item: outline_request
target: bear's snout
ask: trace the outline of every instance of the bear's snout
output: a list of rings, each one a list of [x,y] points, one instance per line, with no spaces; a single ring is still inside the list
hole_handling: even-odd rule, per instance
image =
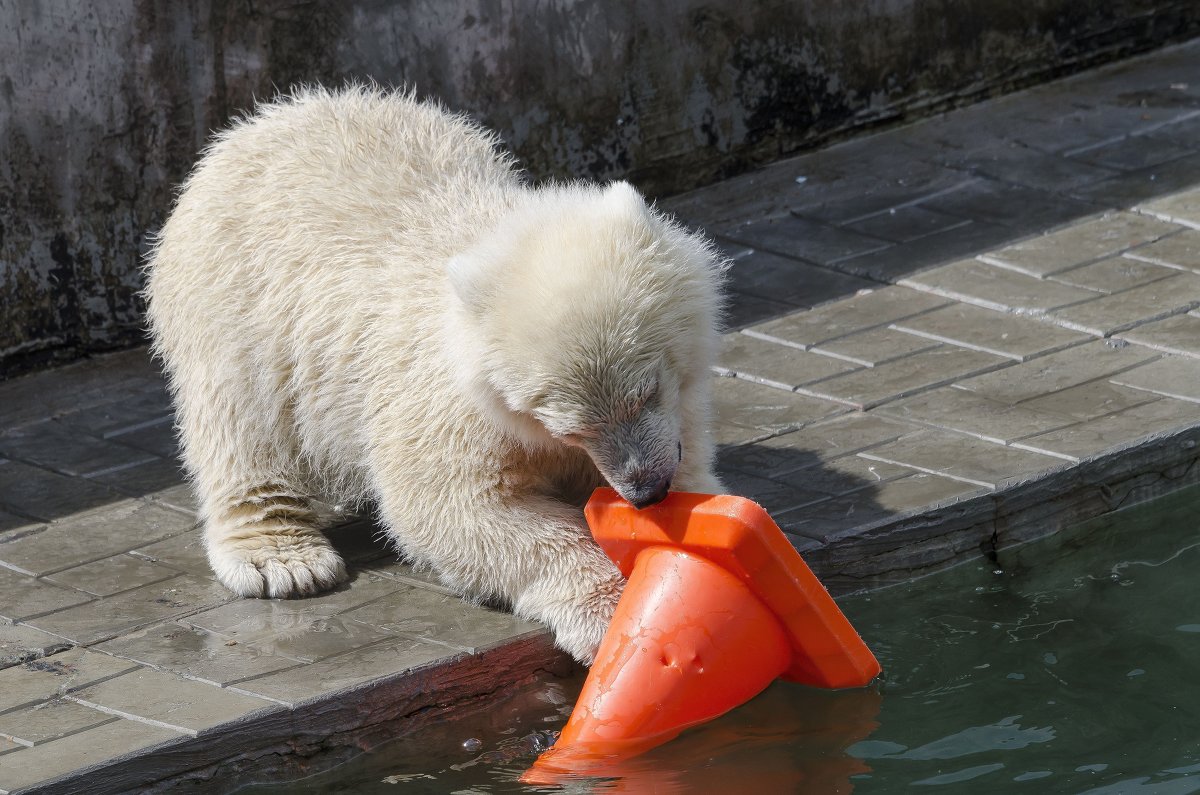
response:
[[[633,506],[639,510],[658,503],[662,501],[667,497],[671,483],[670,476],[646,481],[635,482],[629,490],[629,494],[624,496]]]

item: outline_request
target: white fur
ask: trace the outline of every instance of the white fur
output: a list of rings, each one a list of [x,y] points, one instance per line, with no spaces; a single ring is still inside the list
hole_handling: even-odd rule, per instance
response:
[[[152,331],[175,393],[186,466],[200,495],[208,556],[220,580],[240,595],[279,597],[315,593],[346,578],[345,566],[316,527],[309,498],[373,504],[398,547],[468,596],[506,600],[518,614],[549,623],[563,649],[590,662],[623,585],[619,574],[591,540],[579,506],[604,478],[632,495],[655,478],[672,477],[677,490],[718,491],[708,438],[708,371],[715,353],[719,269],[709,245],[654,212],[629,185],[528,187],[490,135],[464,119],[401,94],[352,87],[342,91],[306,90],[272,103],[219,136],[188,180],[148,262],[147,294]]]

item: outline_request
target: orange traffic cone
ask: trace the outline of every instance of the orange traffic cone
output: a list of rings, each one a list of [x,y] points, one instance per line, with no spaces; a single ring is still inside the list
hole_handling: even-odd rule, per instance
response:
[[[629,580],[571,717],[558,740],[521,779],[527,783],[555,783],[562,775],[602,771],[606,764],[632,757],[671,739],[685,729],[714,718],[754,697],[777,677],[830,688],[863,686],[879,674],[880,666],[829,595],[765,511],[753,502],[739,497],[673,493],[659,505],[638,511],[610,489],[598,489],[584,509],[595,539]]]

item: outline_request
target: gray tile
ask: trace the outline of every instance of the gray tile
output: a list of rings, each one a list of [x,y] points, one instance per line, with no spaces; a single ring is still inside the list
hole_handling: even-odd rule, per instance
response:
[[[720,328],[725,332],[734,331],[784,315],[797,310],[797,305],[767,299],[734,291],[728,291],[722,316]]]
[[[1149,217],[1132,213],[1108,213],[1102,216],[1018,243],[987,255],[981,259],[1033,276],[1043,277],[1064,271],[1087,262],[1110,256],[1130,248],[1150,242],[1179,230],[1177,226]]]
[[[924,209],[919,206],[906,206],[887,210],[846,225],[846,229],[897,243],[905,243],[928,235],[968,224],[969,220]]]
[[[165,580],[178,575],[176,571],[127,554],[121,554],[68,569],[46,576],[43,580],[97,596],[109,596],[138,587]]]
[[[70,647],[69,643],[60,638],[24,625],[0,622],[0,669],[5,668],[62,651]]]
[[[756,429],[772,433],[794,429],[846,411],[845,407],[832,402],[801,395],[739,379],[719,378],[713,382],[713,399],[716,418],[722,425]]]
[[[866,409],[922,391],[1003,366],[1012,360],[986,353],[945,345],[871,368],[832,378],[802,387],[798,390],[805,394],[843,402],[861,409]]]
[[[177,487],[184,483],[183,472],[175,462],[153,456],[150,460],[127,467],[123,467],[90,475],[89,479],[96,481],[119,491],[123,494],[137,497],[152,496]]]
[[[0,567],[0,618],[9,621],[16,621],[62,609],[89,601],[89,596],[36,579],[31,576]]]
[[[836,497],[870,488],[876,488],[882,483],[915,475],[916,471],[910,468],[868,459],[858,455],[849,455],[822,462],[820,465],[778,476],[779,481],[796,489],[829,497]]]
[[[1062,272],[1049,278],[1059,282],[1082,287],[1106,294],[1111,294],[1120,292],[1178,274],[1178,270],[1129,258],[1126,254],[1104,259],[1094,263]]]
[[[1143,212],[1158,218],[1200,229],[1200,188],[1190,187],[1189,188],[1165,197],[1159,198],[1146,202],[1138,207],[1138,212]]]
[[[1060,415],[1039,411],[1024,404],[1012,405],[989,400],[977,394],[950,387],[944,387],[886,405],[876,410],[890,417],[956,431],[1001,444],[1068,425],[1076,421]]]
[[[436,591],[440,593],[457,596],[457,592],[442,583],[439,577],[429,569],[419,568],[410,563],[394,556],[377,560],[366,564],[362,567],[362,571],[396,580],[404,584]]]
[[[1113,168],[1034,151],[1013,142],[1005,142],[962,160],[956,165],[970,170],[974,174],[1009,183],[1056,192],[1089,184],[1112,176],[1118,172]]]
[[[1105,342],[1097,341],[1012,365],[1000,371],[970,378],[957,383],[958,387],[991,399],[1007,403],[1015,403],[1079,385],[1086,382],[1111,376],[1157,357],[1158,353],[1134,346],[1114,347]]]
[[[807,352],[798,348],[742,334],[728,334],[723,337],[719,357],[719,367],[726,372],[747,379],[788,390],[798,385],[808,383],[855,370],[860,366],[842,360]]]
[[[156,622],[169,620],[238,598],[217,582],[184,574],[173,579],[131,590],[117,595],[28,620],[30,625],[80,644],[93,644]]]
[[[2,510],[0,510],[0,543],[4,543],[17,537],[44,529],[44,522],[28,518]]]
[[[104,438],[150,424],[170,423],[172,419],[172,410],[169,396],[164,387],[136,393],[120,401],[107,403],[58,415],[56,419],[59,423],[98,437]]]
[[[96,646],[99,651],[193,679],[221,686],[302,664],[300,660],[269,653],[258,647],[202,630],[175,623],[165,623],[151,626],[137,632],[120,636]]]
[[[466,653],[445,646],[404,636],[391,636],[385,641],[316,663],[255,678],[233,685],[230,689],[267,698],[292,706],[322,697],[328,697],[339,692],[363,686],[377,679],[393,677],[443,661],[448,661]]]
[[[69,475],[82,476],[146,462],[155,458],[148,453],[92,437],[52,420],[48,420],[12,429],[0,437],[0,454]]]
[[[202,533],[198,530],[182,533],[152,544],[142,546],[129,554],[186,573],[211,578],[213,574],[204,549]]]
[[[1200,273],[1200,230],[1186,229],[1181,232],[1126,252],[1126,257],[1160,265]]]
[[[1166,163],[1192,153],[1190,149],[1175,145],[1166,140],[1148,140],[1140,136],[1130,136],[1117,141],[1086,149],[1071,155],[1077,159],[1086,162],[1121,170],[1134,170]]]
[[[85,768],[91,767],[113,758],[176,740],[184,736],[176,731],[135,721],[119,719],[95,727],[55,742],[49,742],[5,756],[0,769],[0,789],[15,791]]]
[[[1194,185],[1200,180],[1200,155],[1188,155],[1167,163],[1132,171],[1073,190],[1072,195],[1077,198],[1109,207],[1127,208]]]
[[[1092,334],[1107,336],[1142,324],[1185,312],[1200,305],[1200,275],[1179,273],[1173,276],[1098,299],[1054,310],[1050,316],[1055,322],[1070,328]]]
[[[1091,339],[1088,335],[1055,327],[1032,318],[966,304],[955,304],[928,313],[896,322],[894,328],[932,340],[995,354],[1021,361],[1037,355],[1061,349]]]
[[[119,494],[103,485],[58,474],[45,469],[10,460],[0,462],[0,504],[20,514],[46,521],[73,514],[119,500]]]
[[[1194,358],[1200,358],[1200,318],[1192,314],[1179,314],[1162,320],[1140,325],[1121,333],[1118,337],[1153,349]]]
[[[821,343],[810,349],[815,352],[845,360],[860,366],[873,366],[937,347],[937,342],[924,338],[918,337],[890,328],[876,328]]]
[[[278,705],[265,700],[205,683],[189,680],[174,674],[142,667],[136,670],[73,692],[68,698],[82,705],[108,710],[127,718],[153,721],[192,735],[196,735],[230,721],[236,720],[260,711],[279,711]]]
[[[776,339],[790,344],[809,347],[858,332],[886,325],[900,319],[910,317],[947,304],[947,300],[902,287],[887,287],[803,312],[798,312],[780,319],[748,329],[748,333],[768,339]]]
[[[763,477],[772,477],[815,466],[897,438],[919,428],[911,424],[883,417],[874,412],[868,413],[854,412],[795,431],[746,445],[724,448],[719,453],[720,467]]]
[[[1021,402],[1020,406],[1039,412],[1060,416],[1073,422],[1085,421],[1143,404],[1157,399],[1156,395],[1115,385],[1109,381],[1100,379]]]
[[[792,508],[828,499],[827,494],[802,488],[765,477],[761,477],[740,472],[732,472],[724,476],[725,493],[734,494],[751,500],[773,515]]]
[[[934,429],[928,429],[861,453],[862,457],[899,465],[989,488],[997,488],[1010,481],[1064,465],[1062,459],[1017,449],[981,439]]]
[[[1124,446],[1158,433],[1185,426],[1200,424],[1200,403],[1161,398],[1161,399],[1089,421],[1023,440],[1017,444],[1026,449],[1053,453],[1079,460]]]
[[[179,445],[176,431],[170,422],[162,422],[133,428],[120,431],[109,436],[110,440],[135,449],[144,451],[164,459],[175,460],[180,457]]]
[[[1200,402],[1200,363],[1194,359],[1175,356],[1165,356],[1157,361],[1110,377],[1113,383],[1130,388],[1186,401]]]
[[[997,225],[1015,228],[1026,232],[1042,229],[1094,213],[1095,205],[1035,188],[986,180],[981,180],[962,190],[925,201],[922,206],[936,211]]]
[[[945,264],[986,251],[1009,242],[1020,234],[1009,228],[978,221],[971,221],[963,225],[940,231],[894,247],[840,261],[836,266],[840,270],[865,278],[886,282],[897,282],[907,275],[926,268]]]
[[[0,714],[35,705],[138,668],[136,664],[91,651],[76,648],[44,658],[0,670]]]
[[[854,295],[860,290],[878,287],[877,283],[767,252],[743,248],[734,257],[727,278],[727,287],[734,292],[808,308],[831,300]]]
[[[820,264],[833,263],[849,257],[885,248],[890,244],[886,241],[868,237],[827,225],[819,221],[789,215],[778,218],[772,218],[746,224],[724,233],[729,239],[759,249]]]
[[[544,625],[517,618],[510,613],[479,607],[459,598],[423,588],[414,587],[395,592],[375,601],[342,614],[341,618],[354,622],[359,622],[382,631],[449,646],[457,650],[477,653],[505,642],[545,631]]]
[[[26,747],[31,747],[62,738],[119,718],[63,699],[54,699],[31,707],[0,715],[0,737],[6,737]]]
[[[1094,291],[1048,281],[975,260],[963,260],[904,279],[899,284],[939,296],[1002,311],[1042,312],[1095,298],[1101,294]]]
[[[0,561],[13,568],[38,576],[52,573],[127,551],[191,529],[194,520],[184,515],[143,501],[126,499],[90,512],[77,514],[55,523],[42,532],[0,545]]]

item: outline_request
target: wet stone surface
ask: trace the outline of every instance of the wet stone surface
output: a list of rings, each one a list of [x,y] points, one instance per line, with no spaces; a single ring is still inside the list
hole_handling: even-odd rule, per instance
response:
[[[1200,44],[1188,46],[784,162],[659,204],[717,237],[730,265],[728,327],[713,386],[718,467],[729,489],[762,502],[836,593],[974,556],[999,527],[1019,535],[1087,516],[1142,488],[1165,489],[1196,480],[1194,428],[1200,427],[1200,152],[1186,105],[1128,106],[1118,95],[1166,80],[1200,86]],[[335,592],[297,601],[237,599],[212,578],[200,541],[194,496],[182,479],[163,380],[143,348],[0,384],[0,793],[62,777],[67,792],[105,769],[131,789],[183,773],[180,760],[202,767],[282,745],[317,724],[327,737],[352,737],[389,710],[445,709],[441,699],[474,698],[563,659],[554,655],[543,627],[459,599],[432,572],[415,570],[375,538],[371,517],[336,516],[329,536],[348,561],[353,579]],[[163,751],[199,738],[186,754]]]

